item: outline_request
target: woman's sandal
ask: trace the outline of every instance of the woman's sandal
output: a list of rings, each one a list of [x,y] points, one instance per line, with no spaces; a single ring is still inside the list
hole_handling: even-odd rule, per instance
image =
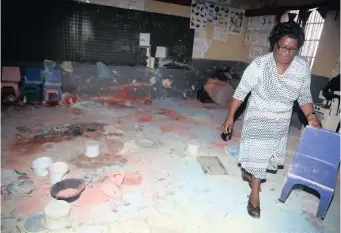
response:
[[[245,172],[242,172],[242,177],[243,181],[248,182],[250,188],[252,188],[252,184],[250,180],[248,178]],[[262,191],[260,187],[259,189],[260,193]]]
[[[256,207],[253,206],[250,202],[249,200],[248,204],[247,209],[249,215],[254,218],[259,219],[260,217],[260,205]]]

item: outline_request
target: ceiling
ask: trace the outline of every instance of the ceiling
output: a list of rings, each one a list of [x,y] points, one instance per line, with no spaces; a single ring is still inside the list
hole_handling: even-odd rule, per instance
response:
[[[237,7],[245,9],[258,9],[266,7],[302,7],[308,5],[318,5],[322,4],[322,5],[326,4],[339,2],[339,0],[231,0],[231,6]],[[153,0],[156,1],[169,3],[178,4],[176,5],[190,6],[191,4],[191,0]]]

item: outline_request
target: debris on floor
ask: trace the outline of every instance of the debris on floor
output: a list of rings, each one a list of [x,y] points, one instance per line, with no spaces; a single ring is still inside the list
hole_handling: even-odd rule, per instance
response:
[[[38,108],[13,108],[3,113],[2,129],[4,133],[2,141],[2,229],[6,232],[48,232],[46,228],[53,228],[53,222],[45,221],[45,207],[54,199],[51,195],[50,168],[47,176],[41,176],[32,169],[32,161],[44,157],[52,158],[53,163],[60,162],[67,164],[67,172],[60,177],[60,183],[69,179],[80,179],[84,187],[77,200],[66,199],[76,194],[74,189],[64,187],[61,199],[69,201],[70,206],[65,204],[65,215],[71,208],[68,225],[65,221],[61,232],[96,233],[126,232],[157,233],[192,233],[223,232],[227,229],[234,232],[252,232],[251,227],[243,231],[244,226],[252,226],[256,223],[247,215],[245,203],[250,190],[240,178],[240,169],[237,162],[242,121],[235,122],[233,138],[225,143],[220,137],[220,126],[225,117],[226,111],[212,104],[203,104],[197,101],[161,100],[153,100],[153,110],[150,106],[127,103],[117,106],[108,106],[94,100],[84,100],[65,95],[65,107],[59,108],[42,107]],[[269,182],[262,184],[263,214],[253,230],[266,233],[270,229],[280,229],[284,232],[289,222],[293,224],[292,228],[299,232],[315,232],[320,225],[315,223],[310,212],[315,212],[317,207],[307,209],[307,204],[301,205],[302,200],[313,200],[303,192],[297,192],[296,198],[280,208],[274,208],[287,170],[279,170],[276,176],[269,176]],[[338,232],[334,225],[339,219],[339,209],[334,206],[327,216],[328,220],[323,223],[327,233]],[[92,140],[97,146],[87,152],[87,146]],[[291,139],[301,132],[291,129]],[[302,207],[308,213],[302,215]],[[269,223],[268,215],[274,220]]]

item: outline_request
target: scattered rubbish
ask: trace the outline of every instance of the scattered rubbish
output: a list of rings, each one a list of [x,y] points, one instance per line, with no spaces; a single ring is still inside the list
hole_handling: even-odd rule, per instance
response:
[[[47,142],[49,143],[44,143],[42,146],[43,149],[47,151],[50,151],[54,149],[55,145],[55,143],[53,143]]]
[[[99,102],[94,100],[89,100],[87,101],[81,101],[71,105],[71,108],[77,108],[82,109],[97,107],[101,107],[104,105]]]
[[[78,97],[74,95],[66,92],[67,93],[63,93],[62,98],[62,103],[67,106],[71,105],[76,103],[78,98],[76,98]]]
[[[66,179],[56,183],[51,189],[51,193],[50,191],[52,197],[58,200],[62,200],[70,203],[76,201],[80,197],[82,193],[85,189],[85,185],[83,181],[80,179]]]
[[[4,169],[2,167],[1,172],[1,184],[2,182],[1,191],[1,195],[5,195],[24,196],[30,195],[34,190],[35,189],[33,181],[28,177],[26,173],[22,173],[16,170]]]
[[[154,144],[154,142],[148,139],[140,139],[142,140],[138,140],[136,141],[136,145],[143,148],[149,148],[153,146]]]
[[[163,79],[162,82],[163,87],[167,88],[171,88],[172,83],[173,82],[168,79]]]
[[[47,176],[48,174],[48,169],[53,163],[53,162],[52,158],[48,157],[41,157],[37,159],[35,159],[32,163],[32,169],[34,172],[36,176]]]
[[[124,172],[124,176],[122,184],[125,185],[135,185],[137,186],[141,184],[142,180],[142,175],[140,173],[134,172]]]
[[[193,155],[197,155],[199,153],[200,149],[200,144],[197,142],[193,140],[192,140],[188,142],[187,151],[189,153]]]
[[[99,156],[100,154],[100,146],[99,142],[95,141],[88,141],[86,145],[85,151],[85,155],[89,158],[94,158]]]
[[[227,175],[228,173],[223,165],[217,156],[198,156],[197,159],[200,165],[202,170],[203,170],[204,174],[211,175]]]
[[[99,61],[96,63],[97,75],[98,77],[103,78],[110,78],[114,79],[115,77],[114,73],[113,73],[103,62]]]
[[[72,73],[70,72],[73,72],[73,67],[71,61],[64,61],[60,66],[64,71]]]
[[[102,231],[100,226],[84,226],[80,227],[77,231],[77,233],[101,233]]]
[[[113,139],[108,139],[106,145],[107,143],[107,148],[109,152],[109,154],[114,155],[118,154],[122,152],[124,148],[124,144],[121,140]]]
[[[225,152],[230,155],[235,159],[238,159],[239,153],[239,146],[237,145],[235,146],[225,146],[224,149]]]
[[[71,204],[65,201],[59,200],[52,200],[45,206],[44,211],[44,217],[42,222],[44,227],[49,230],[60,230],[64,228],[69,224],[70,220]]]
[[[55,162],[50,166],[48,170],[49,170],[49,176],[51,184],[55,184],[60,181],[67,178],[68,177],[66,177],[69,171],[69,167],[67,163],[61,162]]]
[[[44,230],[42,223],[44,217],[44,213],[40,212],[27,217],[26,222],[25,220],[24,226],[25,230],[29,232],[39,232]]]
[[[120,188],[115,184],[109,183],[105,183],[101,185],[101,191],[108,197],[115,200],[120,200],[122,195]]]
[[[152,233],[183,233],[184,231],[184,229],[182,225],[176,222],[167,220],[160,220],[162,219],[154,221],[153,222],[151,232]]]
[[[92,168],[97,167],[110,166],[119,165],[121,166],[127,163],[127,159],[123,157],[118,155],[105,154],[101,154],[97,157],[93,158],[89,158],[84,155],[80,155],[75,162],[77,167],[82,168]]]

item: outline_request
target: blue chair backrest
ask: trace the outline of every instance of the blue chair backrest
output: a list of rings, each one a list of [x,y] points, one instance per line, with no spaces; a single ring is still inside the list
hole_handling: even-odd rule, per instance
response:
[[[335,189],[336,177],[338,168],[340,161],[340,134],[328,130],[322,129],[318,131],[314,128],[308,125],[305,129],[291,166],[289,172],[309,180],[326,186]]]
[[[60,70],[55,70],[51,72],[45,71],[43,72],[45,77],[45,83],[62,83],[62,74]]]
[[[42,82],[41,71],[39,68],[28,68],[25,70],[24,81],[35,82]]]

